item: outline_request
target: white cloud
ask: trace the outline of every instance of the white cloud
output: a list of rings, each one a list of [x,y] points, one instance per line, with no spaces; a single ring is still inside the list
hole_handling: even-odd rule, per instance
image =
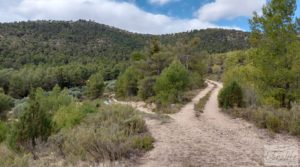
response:
[[[198,14],[199,19],[203,21],[207,21],[211,22],[212,21],[216,21],[222,19],[233,19],[240,16],[252,16],[253,12],[256,11],[260,11],[262,7],[266,2],[266,0],[214,0],[216,1],[206,4],[199,9],[197,14]]]
[[[160,14],[155,14],[148,12],[142,10],[132,3],[128,2],[122,2],[115,0],[14,0],[19,2],[13,5],[0,8],[0,22],[27,20],[76,20],[80,19],[93,20],[100,23],[106,24],[130,31],[134,32],[158,34],[180,32],[196,29],[215,28],[227,28],[240,29],[237,27],[221,27],[211,23],[210,19],[202,19],[207,17],[201,16],[189,19],[179,19]],[[226,0],[219,0],[224,1]],[[234,0],[239,1],[241,0]],[[258,0],[251,0],[256,1]]]

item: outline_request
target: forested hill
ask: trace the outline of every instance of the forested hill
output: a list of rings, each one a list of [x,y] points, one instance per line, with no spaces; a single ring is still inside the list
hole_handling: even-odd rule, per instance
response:
[[[164,35],[158,36],[132,33],[105,25],[89,21],[80,20],[75,22],[59,21],[36,21],[12,23],[4,23],[0,24],[0,66],[5,67],[19,67],[25,64],[35,64],[44,63],[63,64],[75,61],[85,63],[105,58],[112,60],[123,60],[128,59],[129,55],[134,51],[142,50],[152,38],[156,38],[160,39],[161,43],[173,45],[179,41],[192,39],[196,37],[200,39],[200,43],[197,47],[199,51],[206,51],[212,53],[226,52],[232,50],[243,49],[248,47],[248,33],[240,31],[233,30],[211,29],[173,34]]]

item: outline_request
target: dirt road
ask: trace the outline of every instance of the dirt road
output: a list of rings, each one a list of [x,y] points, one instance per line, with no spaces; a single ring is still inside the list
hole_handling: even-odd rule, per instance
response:
[[[296,138],[285,135],[277,135],[273,138],[269,135],[267,131],[258,129],[251,124],[239,119],[234,119],[220,112],[218,107],[217,98],[218,93],[222,86],[220,83],[213,82],[218,86],[213,91],[211,97],[207,103],[203,114],[198,118],[195,117],[194,104],[214,87],[210,82],[207,88],[203,90],[189,103],[182,108],[180,112],[169,116],[173,119],[169,123],[161,124],[161,122],[154,120],[148,120],[146,121],[150,131],[156,140],[154,149],[144,155],[138,162],[137,166],[154,167],[184,167],[189,166],[214,167],[250,166],[248,167],[264,166],[264,145],[283,144],[299,144]],[[136,105],[136,107],[142,110],[147,111],[142,105]]]

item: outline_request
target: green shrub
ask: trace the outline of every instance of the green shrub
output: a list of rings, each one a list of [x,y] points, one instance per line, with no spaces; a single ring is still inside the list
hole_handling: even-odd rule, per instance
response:
[[[272,112],[268,112],[267,116],[266,117],[266,126],[268,130],[275,132],[280,132],[281,121],[279,117],[277,116],[279,115],[277,115]]]
[[[79,103],[73,102],[67,106],[63,106],[56,111],[53,116],[53,121],[55,125],[55,131],[59,131],[61,129],[69,129],[80,123],[81,121],[87,114],[92,113],[98,112],[99,109],[97,108],[101,105],[99,103],[95,101],[91,102],[92,101],[85,101],[87,102]]]
[[[241,88],[238,84],[238,83],[234,81],[224,87],[221,91],[218,97],[219,104],[221,107],[226,109],[236,107],[242,107],[243,105],[243,93]]]
[[[19,118],[26,109],[27,107],[28,109],[28,99],[30,98],[25,98],[21,100],[16,100],[15,105],[16,106],[12,109],[13,113],[14,114],[10,115],[10,118]]]
[[[68,90],[68,94],[73,97],[76,98],[80,99],[81,98],[83,97],[86,87],[72,87],[74,88],[69,88]]]
[[[153,147],[154,138],[153,137],[149,135],[144,135],[146,136],[137,136],[133,138],[133,142],[134,146],[136,149],[145,150],[147,151],[152,149]]]
[[[266,108],[237,108],[225,110],[228,113],[236,117],[240,117],[255,123],[255,125],[261,128],[266,128],[271,131],[276,133],[281,132],[286,132],[290,133],[294,135],[300,135],[300,119],[299,106],[295,104],[291,110],[286,109],[270,108],[272,107]]]
[[[104,91],[105,86],[102,74],[100,73],[96,73],[98,74],[93,74],[89,79],[87,82],[87,86],[86,93],[89,98],[94,99],[101,97]]]
[[[148,77],[144,78],[144,79],[140,81],[139,86],[139,91],[138,93],[140,98],[144,99],[142,100],[147,100],[149,98],[155,95],[154,86],[154,85],[156,81],[156,77]]]
[[[105,81],[106,88],[105,91],[109,92],[113,92],[115,90],[116,84],[116,80],[111,80],[109,81]]]
[[[182,94],[184,90],[188,87],[189,83],[189,77],[188,72],[182,64],[178,61],[174,61],[168,68],[164,69],[160,76],[158,77],[157,81],[154,86],[154,89],[156,94],[156,98],[157,102],[163,105],[179,102],[181,101]]]
[[[4,94],[5,93],[0,93],[0,114],[5,111],[9,110],[10,109],[14,106],[14,102],[12,98],[11,97]]]
[[[116,85],[116,95],[119,97],[125,97],[136,96],[138,93],[138,83],[141,78],[142,78],[142,74],[135,68],[133,67],[129,67],[118,79]]]
[[[253,113],[251,117],[251,121],[252,119],[258,127],[263,128],[267,128],[266,121],[265,122],[267,115],[267,113],[265,109],[258,109],[254,111],[253,112]]]
[[[39,88],[34,92],[30,94],[29,102],[28,106],[17,122],[15,123],[16,137],[16,141],[18,145],[18,146],[22,146],[25,147],[30,143],[33,148],[35,147],[37,138],[43,140],[41,141],[46,141],[51,134],[52,130],[52,122],[50,113],[44,109],[40,100],[39,99],[40,96],[44,94],[43,90]]]
[[[37,92],[36,96],[37,100],[40,104],[41,110],[46,111],[44,112],[52,113],[58,110],[60,107],[69,105],[71,103],[75,100],[74,99],[73,97],[69,95],[69,93],[67,89],[61,90],[61,89],[57,84],[53,89],[52,91],[48,92],[41,91]]]
[[[81,111],[79,106],[82,104],[74,103],[72,103],[67,106],[65,106],[61,107],[58,111],[57,110],[53,116],[53,121],[55,125],[55,129],[58,130],[65,128],[71,128],[76,125],[79,124],[82,119],[83,117],[84,119],[85,113]]]
[[[101,106],[101,102],[96,100],[92,101],[87,101],[83,102],[83,103],[79,108],[79,110],[85,114],[94,113],[99,111],[99,107]]]
[[[99,112],[89,115],[77,126],[67,131],[63,131],[58,135],[54,136],[52,140],[60,141],[61,149],[66,158],[74,160],[73,163],[80,160],[94,162],[101,162],[106,160],[111,161],[118,160],[122,158],[128,158],[133,154],[146,151],[152,148],[153,138],[147,133],[147,129],[144,121],[137,111],[130,107],[119,105],[113,105],[111,106],[103,106]],[[58,139],[62,136],[62,140]]]
[[[6,139],[6,136],[8,132],[8,128],[4,122],[0,121],[0,143]]]
[[[20,130],[18,128],[16,122],[14,125],[13,123],[10,127],[10,129],[7,134],[7,138],[6,142],[8,146],[11,150],[20,150],[20,147],[17,145],[20,144],[16,142],[18,142],[18,138],[20,133]]]
[[[193,90],[194,89],[198,89],[204,87],[205,83],[202,75],[196,72],[194,72],[190,74],[189,77],[189,81],[190,81],[189,85],[189,89]]]

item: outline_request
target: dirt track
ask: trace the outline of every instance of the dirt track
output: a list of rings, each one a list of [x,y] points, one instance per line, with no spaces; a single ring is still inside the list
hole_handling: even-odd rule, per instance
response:
[[[154,149],[149,152],[139,160],[136,166],[155,167],[160,167],[205,166],[214,167],[218,166],[222,167],[227,166],[247,166],[251,167],[264,165],[264,145],[281,144],[299,144],[296,138],[285,135],[277,135],[272,139],[267,131],[258,129],[251,124],[239,119],[233,119],[219,111],[217,100],[218,93],[222,86],[220,83],[213,82],[218,86],[213,91],[211,97],[207,103],[203,114],[198,118],[195,117],[194,104],[214,87],[210,82],[207,88],[203,90],[189,103],[183,107],[179,113],[171,115],[172,121],[164,124],[156,120],[147,119],[147,124],[151,133],[156,140]],[[140,104],[130,104],[141,110],[150,112]]]

